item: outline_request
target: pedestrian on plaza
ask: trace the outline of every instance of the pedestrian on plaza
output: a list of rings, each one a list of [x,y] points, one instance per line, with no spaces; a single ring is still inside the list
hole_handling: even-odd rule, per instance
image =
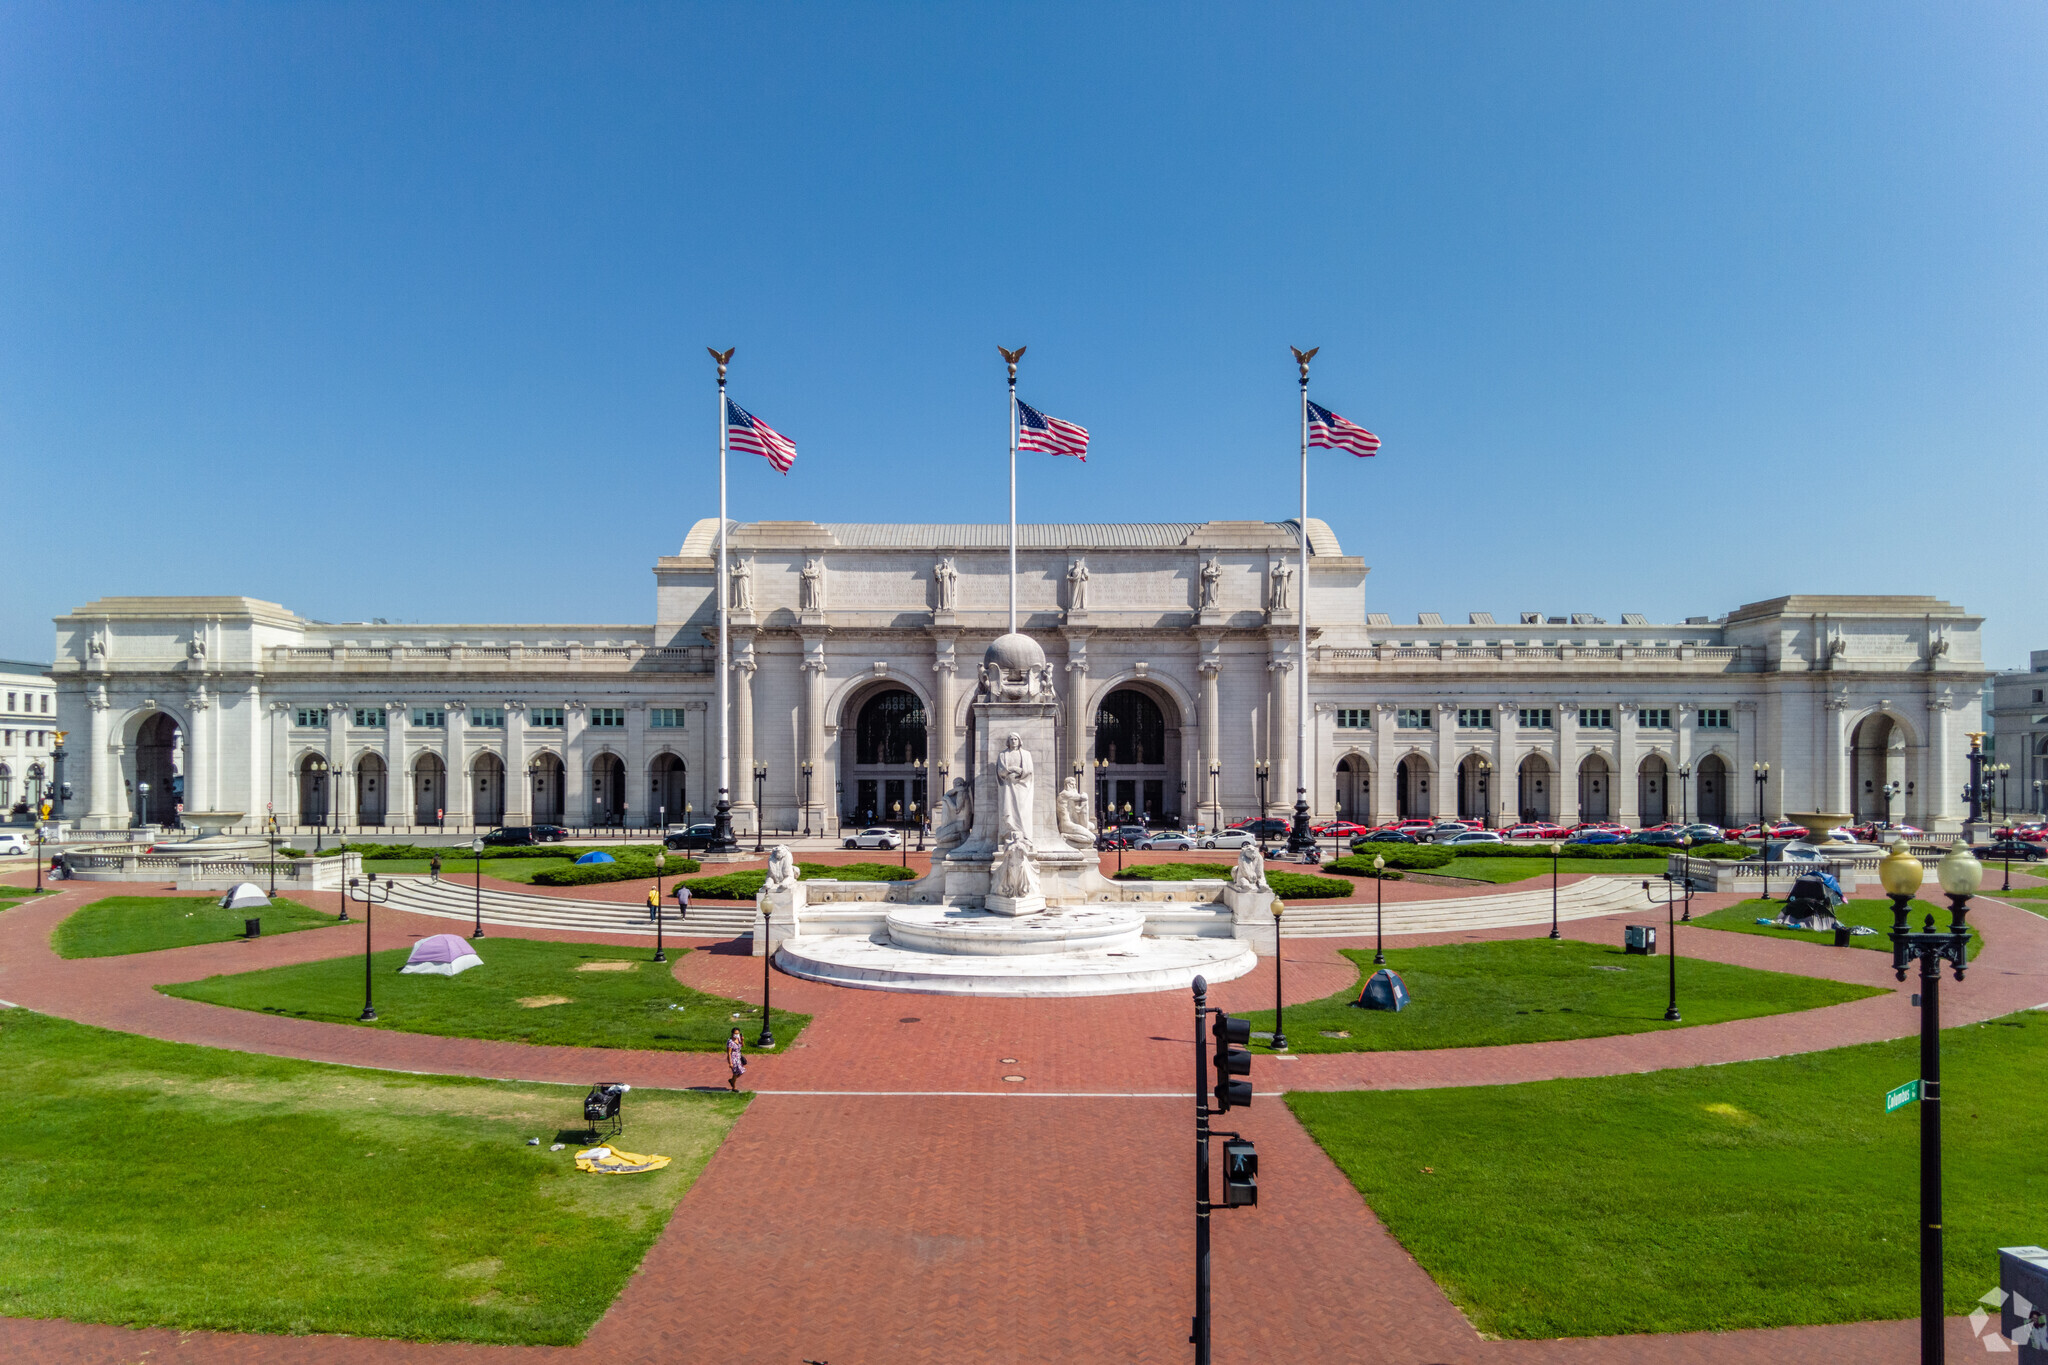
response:
[[[659,896],[656,888],[649,886],[646,897],[649,921],[654,922],[657,917],[659,909]]]
[[[738,1080],[743,1076],[746,1068],[741,1031],[736,1027],[731,1030],[726,1049],[730,1075],[728,1089],[736,1093]]]
[[[678,906],[678,913],[680,919],[686,917],[691,900],[691,891],[679,879],[673,889],[673,894]]]
[[[431,857],[430,864],[431,879],[437,883],[441,878],[442,862],[437,852]]]

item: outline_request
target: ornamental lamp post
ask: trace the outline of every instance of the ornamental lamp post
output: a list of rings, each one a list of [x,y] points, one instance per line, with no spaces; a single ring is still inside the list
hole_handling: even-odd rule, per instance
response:
[[[1892,804],[1902,789],[1900,782],[1895,780],[1886,783],[1880,790],[1884,800],[1884,826],[1889,829],[1892,823],[1890,816]]]
[[[35,890],[39,895],[43,887],[43,848],[46,842],[44,827],[40,821],[34,827],[33,836],[36,847],[35,860]]]
[[[1376,940],[1375,965],[1385,965],[1385,960],[1383,945],[1383,890],[1386,861],[1383,855],[1377,853],[1374,858],[1376,902]]]
[[[803,785],[803,794],[804,816],[803,837],[810,838],[811,790],[815,764],[808,759],[799,764]]]
[[[1681,807],[1681,825],[1689,824],[1689,792],[1690,778],[1694,769],[1689,761],[1681,764],[1678,770],[1680,781]]]
[[[378,1017],[373,1005],[372,990],[372,948],[371,943],[373,906],[380,903],[388,903],[395,886],[393,881],[386,879],[380,895],[377,872],[367,873],[369,885],[366,893],[361,888],[361,879],[349,878],[344,904],[345,911],[346,900],[352,899],[365,906],[363,921],[365,930],[365,1003],[358,1022],[374,1022]]]
[[[1753,763],[1753,772],[1756,789],[1756,804],[1758,835],[1760,844],[1768,844],[1768,826],[1765,811],[1765,788],[1769,777],[1770,765],[1766,762]]]
[[[775,1042],[771,1026],[772,972],[772,962],[774,951],[770,929],[772,910],[769,902],[764,899],[761,903],[763,947],[763,1016],[761,1029],[756,1041],[756,1046],[762,1048],[772,1048]]]
[[[1937,1365],[1944,1359],[1944,1330],[1939,989],[1942,963],[1950,963],[1959,982],[1965,974],[1970,934],[1966,921],[1968,902],[1982,884],[1983,867],[1961,840],[1952,845],[1937,866],[1937,878],[1952,907],[1949,931],[1936,931],[1934,914],[1928,913],[1919,932],[1909,929],[1910,902],[1921,886],[1925,870],[1899,843],[1879,865],[1880,883],[1893,902],[1894,924],[1891,932],[1896,978],[1904,982],[1911,962],[1920,963],[1920,1076],[1917,1085],[1920,1106],[1920,1263],[1921,1359],[1924,1365]]]
[[[1681,834],[1679,840],[1682,862],[1682,874],[1684,885],[1684,912],[1680,921],[1690,923],[1690,903],[1692,892],[1690,880],[1689,848],[1694,839],[1688,834]]]
[[[1210,805],[1216,826],[1221,826],[1220,793],[1220,779],[1221,765],[1219,761],[1212,760],[1208,765],[1208,771],[1211,782],[1211,796]],[[2041,785],[2037,783],[2037,788]]]
[[[1676,985],[1676,947],[1674,911],[1679,897],[1677,889],[1670,886],[1671,875],[1668,871],[1661,875],[1666,885],[1663,901],[1667,909],[1667,955],[1669,966],[1669,994],[1667,1008],[1663,1017],[1666,1022],[1682,1022],[1678,1007]],[[1658,903],[1651,882],[1645,878],[1641,884],[1646,896],[1652,905]]]
[[[1283,1052],[1288,1048],[1284,1028],[1282,981],[1281,918],[1285,907],[1279,897],[1274,896],[1271,903],[1275,937],[1275,1027],[1271,1043],[1272,1051]]]
[[[146,820],[148,794],[150,790],[150,784],[145,781],[138,781],[135,785],[137,800],[133,828],[141,828]]]
[[[481,858],[486,843],[480,835],[472,840],[471,846],[475,859],[475,917],[472,936],[473,940],[485,936],[481,920]]]
[[[657,851],[655,861],[657,886],[654,913],[657,930],[657,951],[652,960],[657,963],[666,963],[663,936],[663,894],[662,881],[666,862],[665,849]]]
[[[1255,762],[1254,766],[1260,790],[1259,817],[1263,820],[1269,813],[1267,788],[1270,772],[1270,761],[1261,759]]]
[[[269,895],[274,898],[276,894],[276,871],[278,830],[275,813],[267,813],[265,822],[267,842],[269,846]],[[266,802],[266,812],[270,809]]]
[[[763,817],[763,791],[768,771],[767,764],[757,761],[753,767],[753,777],[755,790],[754,817],[756,828],[756,853],[762,853]]]
[[[1491,766],[1489,761],[1482,755],[1477,765],[1477,802],[1481,811],[1480,820],[1482,828],[1490,828],[1490,780]]]

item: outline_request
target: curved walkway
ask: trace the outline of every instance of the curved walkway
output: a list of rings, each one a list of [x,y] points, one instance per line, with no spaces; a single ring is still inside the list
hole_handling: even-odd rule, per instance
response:
[[[509,1359],[728,1361],[1185,1360],[1188,1243],[1185,1118],[1192,1019],[1180,993],[1051,1002],[896,996],[842,990],[776,977],[775,1003],[816,1016],[793,1046],[755,1062],[748,1081],[762,1091],[608,1314],[574,1351],[178,1333],[0,1320],[0,1351],[24,1361],[455,1361]],[[1234,1121],[1262,1145],[1262,1208],[1218,1226],[1218,1359],[1446,1361],[1829,1361],[1905,1358],[1914,1338],[1910,1322],[1635,1340],[1483,1343],[1280,1104],[1265,1100]],[[156,984],[362,950],[359,926],[115,958],[63,962],[46,944],[53,924],[90,898],[160,889],[78,884],[0,914],[0,998],[53,1014],[149,1036],[354,1065],[584,1084],[598,1074],[667,1087],[722,1082],[722,1058],[697,1054],[531,1047],[290,1020],[163,997]],[[1739,1060],[1904,1035],[1917,1018],[1897,993],[1796,1015],[1605,1039],[1412,1053],[1336,1054],[1257,1062],[1259,1089],[1482,1084]],[[2048,1002],[2048,919],[1981,897],[1975,916],[1993,945],[1943,1003],[1956,1024]],[[1885,954],[1681,929],[1680,953],[1894,987]],[[762,966],[738,944],[699,943],[674,969],[691,986],[758,1001]],[[1286,941],[1287,998],[1318,999],[1355,979],[1341,939]],[[447,921],[386,911],[376,916],[375,946],[395,948]],[[1218,988],[1219,1004],[1241,1010],[1271,1002],[1271,966]],[[1613,942],[1626,915],[1576,923],[1569,936]],[[1499,928],[1405,937],[1402,944],[1526,935]],[[521,936],[647,945],[644,937],[520,930]],[[1733,898],[1696,897],[1699,910]]]

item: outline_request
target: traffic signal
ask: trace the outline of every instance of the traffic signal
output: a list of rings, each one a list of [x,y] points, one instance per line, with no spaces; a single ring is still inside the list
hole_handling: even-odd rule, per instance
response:
[[[1224,1164],[1224,1203],[1226,1207],[1243,1207],[1256,1206],[1258,1202],[1257,1172],[1258,1158],[1253,1141],[1242,1139],[1226,1140],[1223,1148]]]
[[[1233,1018],[1220,1012],[1213,1019],[1214,1054],[1212,1058],[1217,1078],[1214,1088],[1215,1109],[1219,1114],[1235,1107],[1246,1107],[1251,1103],[1253,1091],[1250,1080],[1236,1080],[1231,1077],[1249,1075],[1252,1058],[1238,1045],[1250,1043],[1250,1021]]]

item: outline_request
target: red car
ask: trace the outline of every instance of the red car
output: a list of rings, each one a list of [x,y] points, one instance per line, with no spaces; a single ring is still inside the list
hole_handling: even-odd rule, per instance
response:
[[[1311,832],[1320,837],[1327,838],[1349,838],[1369,832],[1367,827],[1343,820],[1336,820],[1312,827]]]
[[[1503,832],[1506,839],[1562,839],[1567,833],[1561,826],[1546,822],[1527,822],[1514,825]]]

